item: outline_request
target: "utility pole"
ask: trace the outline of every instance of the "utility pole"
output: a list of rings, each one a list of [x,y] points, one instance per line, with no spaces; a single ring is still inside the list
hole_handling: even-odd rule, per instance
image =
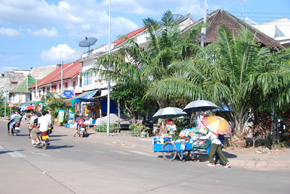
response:
[[[204,13],[203,22],[203,26],[201,32],[201,46],[204,47],[206,38],[206,21],[207,13],[206,0],[204,0]]]
[[[61,97],[63,94],[63,62],[62,60],[61,69]]]
[[[108,73],[108,88],[107,105],[107,136],[111,135],[110,134],[109,130],[110,128],[110,60],[111,54],[110,56],[111,52],[111,0],[109,0],[109,46],[108,44],[109,52],[109,56]]]
[[[6,100],[7,96],[7,93],[6,88],[7,84],[6,83],[7,83],[7,79],[4,73],[5,81],[5,85],[4,92],[5,97],[5,101],[4,105],[5,103],[4,108],[5,106],[4,110],[5,108],[4,113],[4,118],[6,118],[6,104],[7,98]]]
[[[38,100],[38,96],[37,94],[38,90],[37,92],[38,88],[38,84],[37,86],[38,82],[38,80],[36,78],[36,84],[35,95],[35,99]]]

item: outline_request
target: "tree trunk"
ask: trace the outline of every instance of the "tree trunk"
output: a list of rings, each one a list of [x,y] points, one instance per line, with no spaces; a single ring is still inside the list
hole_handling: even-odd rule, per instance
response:
[[[243,124],[243,118],[241,116],[237,115],[235,117],[235,125],[233,130],[231,134],[231,136],[229,142],[230,146],[237,147],[246,147],[247,144],[246,140],[246,136],[247,134],[245,128]]]

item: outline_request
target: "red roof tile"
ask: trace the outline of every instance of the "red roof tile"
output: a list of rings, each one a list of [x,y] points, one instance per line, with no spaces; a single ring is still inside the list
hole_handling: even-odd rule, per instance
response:
[[[144,31],[147,27],[145,27],[147,26],[143,27],[134,31],[131,32],[125,35],[126,36],[129,38],[131,38],[136,35]],[[111,43],[115,44],[113,45],[116,46],[122,43],[126,40],[125,38],[122,38],[118,39]]]
[[[60,81],[61,79],[61,69],[63,69],[63,79],[67,79],[72,78],[79,74],[82,68],[82,63],[80,62],[71,62],[73,63],[68,63],[63,65],[62,68],[60,67],[46,76],[42,79],[37,82],[38,87],[41,86],[45,85],[50,84],[53,82]],[[28,88],[35,88],[36,84],[35,84]]]

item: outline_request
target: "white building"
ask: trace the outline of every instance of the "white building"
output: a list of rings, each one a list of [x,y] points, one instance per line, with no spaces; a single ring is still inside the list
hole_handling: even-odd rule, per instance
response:
[[[253,24],[252,26],[265,34],[279,42],[282,46],[287,47],[289,47],[290,45],[290,19],[285,17],[271,21],[259,24]]]

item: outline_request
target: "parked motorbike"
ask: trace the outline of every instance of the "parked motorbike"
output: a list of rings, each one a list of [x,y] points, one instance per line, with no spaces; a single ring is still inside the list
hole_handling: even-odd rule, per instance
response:
[[[77,130],[77,133],[79,137],[83,137],[85,134],[85,126],[84,125],[80,125],[79,130]]]
[[[36,144],[35,143],[33,139],[32,141],[32,145],[37,148],[41,148],[40,147],[45,150],[47,147],[47,145],[50,145],[49,140],[48,141],[49,137],[47,132],[42,132],[37,136],[40,143]]]

